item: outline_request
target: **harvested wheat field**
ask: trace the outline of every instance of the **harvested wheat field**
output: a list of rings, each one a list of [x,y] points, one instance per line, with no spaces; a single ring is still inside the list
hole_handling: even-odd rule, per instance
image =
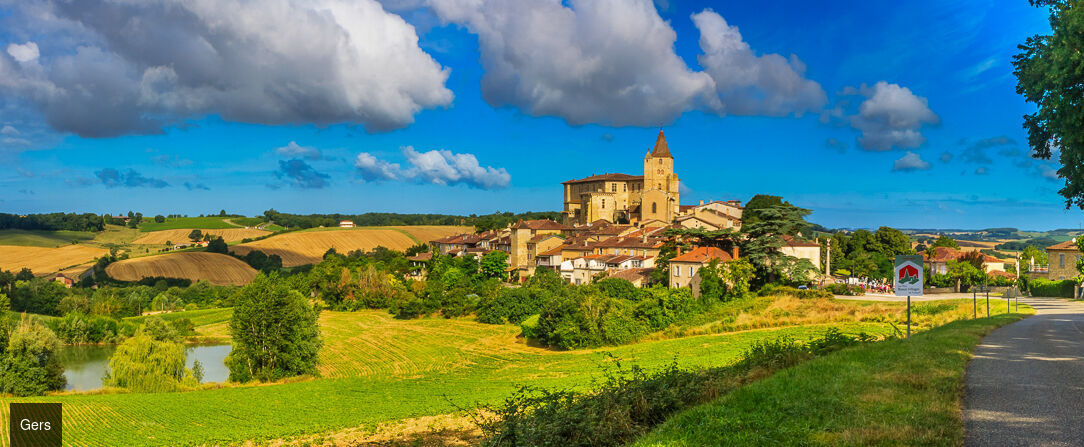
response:
[[[248,283],[256,276],[257,272],[242,261],[224,254],[197,252],[185,252],[129,259],[111,264],[105,269],[108,275],[121,281],[137,281],[146,277],[161,277],[186,278],[194,281],[205,280],[217,285],[240,285]]]
[[[276,254],[282,258],[283,265],[287,267],[318,263],[328,249],[333,248],[338,252],[343,254],[355,250],[369,251],[378,246],[382,246],[390,249],[402,251],[416,244],[414,240],[402,232],[389,227],[388,229],[372,229],[368,228],[354,229],[307,231],[282,234],[262,240],[230,247],[231,251],[239,255],[244,255],[255,249],[269,255]]]
[[[17,271],[23,268],[28,268],[38,275],[56,272],[60,270],[92,261],[97,257],[107,254],[107,250],[84,245],[67,245],[55,248],[23,246],[14,246],[0,245],[0,269],[12,271]]]
[[[192,230],[190,229],[172,229],[149,232],[132,242],[135,244],[165,244],[168,242],[175,244],[191,242],[188,237]],[[237,228],[229,229],[213,229],[201,230],[203,234],[209,234],[223,238],[226,242],[230,242],[240,240],[247,238],[254,238],[270,234],[269,231],[255,229]]]

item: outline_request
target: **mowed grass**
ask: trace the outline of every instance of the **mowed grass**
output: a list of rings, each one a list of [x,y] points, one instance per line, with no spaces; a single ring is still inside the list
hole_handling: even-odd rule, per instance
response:
[[[156,245],[164,245],[168,242],[175,244],[190,243],[189,235],[192,229],[174,229],[172,230],[164,230],[145,233],[131,243],[135,244]],[[247,238],[254,238],[270,234],[270,232],[262,230],[241,228],[229,228],[225,229],[214,229],[200,230],[204,234],[210,234],[216,237],[221,237],[227,242],[231,242],[241,240]]]
[[[7,229],[5,230],[0,230],[0,245],[41,247],[52,248],[58,247],[66,245],[71,245],[73,241],[82,242],[91,240],[95,237],[95,233],[91,232],[60,230],[62,231],[29,230]]]
[[[326,312],[321,321],[327,345],[320,357],[329,376],[356,374],[352,377],[327,378],[266,386],[243,386],[178,393],[61,395],[21,399],[0,398],[0,412],[6,416],[9,401],[64,403],[65,442],[74,445],[170,445],[233,444],[339,430],[408,418],[451,413],[463,408],[500,402],[520,385],[581,389],[591,387],[619,362],[626,367],[635,364],[652,370],[675,362],[683,366],[709,366],[731,364],[750,343],[788,335],[802,340],[821,336],[828,326],[808,326],[656,341],[599,350],[562,352],[530,347],[508,334],[516,328],[437,319],[405,321],[383,319],[379,311],[351,313]],[[348,334],[361,328],[389,333],[386,351],[334,341],[338,330]],[[841,326],[848,332],[884,332],[884,325],[856,324]],[[0,424],[0,443],[7,442],[7,424]],[[386,362],[397,356],[401,361]]]
[[[169,322],[184,318],[191,320],[194,326],[195,336],[203,340],[212,339],[220,341],[228,341],[229,337],[228,328],[229,321],[232,316],[232,308],[213,308],[188,311],[171,312],[127,318],[125,320],[141,324],[148,318],[152,316],[163,319],[164,321]]]
[[[749,445],[804,446],[818,445],[831,446],[905,445],[958,446],[963,444],[963,425],[960,414],[965,366],[975,347],[982,337],[995,328],[1035,313],[1024,305],[1019,313],[997,315],[987,318],[958,321],[914,335],[910,340],[901,339],[855,347],[799,365],[737,390],[712,402],[678,414],[634,445],[641,446],[744,446]]]
[[[154,222],[153,217],[149,217],[145,216],[143,221],[138,228],[142,232],[149,232],[176,229],[221,229],[236,228],[239,226],[227,222],[225,217],[191,217],[167,218],[164,222],[160,223]]]
[[[129,259],[112,263],[106,268],[106,272],[110,277],[123,281],[137,281],[146,277],[159,277],[186,278],[194,281],[205,280],[217,285],[243,285],[251,281],[258,272],[242,261],[224,254],[200,252],[179,252],[168,254]]]
[[[108,250],[84,245],[68,245],[56,248],[25,246],[14,246],[0,245],[0,269],[14,271],[18,271],[24,268],[29,268],[38,276],[85,264],[103,255],[108,254]]]

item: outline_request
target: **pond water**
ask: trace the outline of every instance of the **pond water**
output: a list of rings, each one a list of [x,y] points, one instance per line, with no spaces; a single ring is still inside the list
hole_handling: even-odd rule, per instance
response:
[[[105,373],[110,357],[117,347],[113,345],[88,345],[86,346],[65,346],[59,352],[59,357],[65,368],[64,374],[67,380],[66,390],[88,391],[102,388],[102,378]],[[218,382],[225,382],[228,378],[230,372],[224,364],[224,360],[231,350],[231,345],[186,345],[186,367],[191,368],[197,359],[201,362],[205,370],[203,383]]]

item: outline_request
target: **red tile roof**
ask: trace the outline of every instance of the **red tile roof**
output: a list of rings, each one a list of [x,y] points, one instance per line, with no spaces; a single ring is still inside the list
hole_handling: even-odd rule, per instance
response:
[[[633,268],[615,272],[610,274],[608,277],[627,280],[631,282],[634,282],[638,280],[645,281],[649,278],[650,274],[654,269],[650,268]]]
[[[644,177],[642,175],[638,176],[618,173],[605,173],[607,174],[595,175],[580,179],[576,179],[563,182],[563,184],[569,184],[602,181],[635,181],[639,180],[642,181]]]
[[[820,247],[819,243],[811,241],[804,241],[798,240],[791,236],[785,235],[784,234],[783,238],[787,246],[792,247]]]
[[[698,247],[691,251],[671,259],[670,262],[679,262],[702,263],[709,262],[713,259],[718,259],[725,262],[733,259],[730,253],[716,247]]]
[[[513,229],[549,230],[563,230],[571,228],[548,219],[541,219],[539,220],[521,220],[512,226]]]
[[[673,158],[669,150],[663,131],[660,129],[655,145],[651,153],[651,157],[664,158]]]
[[[1050,250],[1077,250],[1074,240],[1071,240],[1063,242],[1048,247],[1045,249]]]

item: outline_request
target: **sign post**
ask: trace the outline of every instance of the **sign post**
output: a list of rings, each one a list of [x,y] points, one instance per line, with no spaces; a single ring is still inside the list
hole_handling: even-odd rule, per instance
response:
[[[902,255],[895,257],[894,264],[894,280],[895,296],[907,296],[907,338],[910,338],[911,328],[911,296],[923,296],[923,276],[922,257],[915,255]]]

